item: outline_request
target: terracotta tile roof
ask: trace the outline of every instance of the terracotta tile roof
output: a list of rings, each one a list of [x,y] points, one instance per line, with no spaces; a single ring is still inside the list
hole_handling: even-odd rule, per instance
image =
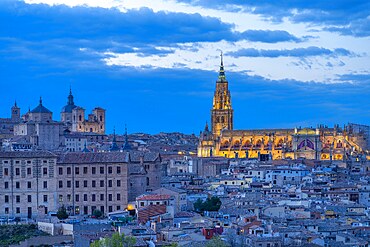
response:
[[[142,156],[143,158],[143,162],[152,162],[156,161],[160,157],[158,153],[141,152],[115,152],[93,153],[79,153],[65,153],[60,155],[58,159],[57,163],[64,164],[68,164],[75,163],[73,164],[90,163],[123,163],[136,162],[140,162]]]
[[[136,200],[140,201],[144,201],[146,200],[150,201],[163,200],[167,200],[171,198],[171,196],[166,194],[154,194],[152,195],[145,195],[137,198]]]
[[[9,151],[7,152],[0,152],[0,158],[56,158],[57,156],[57,155],[51,152],[47,151],[27,151],[21,152],[13,151]]]
[[[58,158],[57,163],[62,164],[69,164],[94,163],[128,163],[129,158],[127,153],[120,152],[102,153],[79,153],[75,152],[77,153],[67,153],[61,154]]]
[[[148,206],[138,209],[138,222],[141,223],[146,223],[150,218],[151,217],[159,215],[166,213],[166,205],[148,205]]]

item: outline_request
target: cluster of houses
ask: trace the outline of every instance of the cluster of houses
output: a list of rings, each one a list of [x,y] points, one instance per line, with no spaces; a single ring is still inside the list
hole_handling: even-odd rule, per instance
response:
[[[261,246],[265,247],[294,246],[353,246],[364,247],[369,245],[370,237],[370,223],[368,206],[370,206],[370,186],[367,174],[370,163],[360,157],[344,162],[328,162],[304,160],[293,160],[261,162],[256,160],[199,158],[184,157],[168,160],[167,167],[167,176],[162,178],[161,188],[147,192],[137,197],[132,207],[136,213],[136,220],[120,225],[115,229],[138,240],[136,246],[167,246],[175,243],[179,246],[204,246],[216,235],[228,246]],[[218,211],[195,212],[194,203],[198,200],[204,201],[211,197],[218,197],[223,203]],[[101,235],[91,236],[90,241],[98,239]],[[208,165],[215,166],[214,170],[205,168]]]

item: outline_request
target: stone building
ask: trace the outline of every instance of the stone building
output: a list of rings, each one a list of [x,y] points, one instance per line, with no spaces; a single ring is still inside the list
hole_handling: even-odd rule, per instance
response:
[[[282,159],[298,159],[300,158],[322,160],[345,160],[352,154],[356,155],[363,153],[367,153],[370,148],[370,143],[368,140],[370,136],[370,127],[351,124],[342,128],[336,125],[332,128],[322,125],[318,125],[317,128],[312,128],[270,129],[246,130],[233,130],[233,110],[231,102],[231,94],[228,88],[228,82],[225,74],[222,56],[221,53],[221,63],[215,91],[213,99],[213,106],[211,110],[211,131],[207,123],[204,130],[200,135],[200,139],[198,147],[198,157],[209,157],[218,156],[230,158],[257,158],[261,160]]]
[[[88,115],[88,119],[85,119],[85,109],[76,105],[75,106],[73,94],[70,88],[70,91],[68,97],[67,105],[64,106],[61,111],[61,120],[69,130],[76,132],[90,132],[100,134],[105,134],[105,109],[98,107],[94,108],[91,114]]]
[[[55,169],[57,157],[56,155],[46,151],[32,151],[28,152],[0,152],[0,216],[13,217],[15,216],[33,218],[34,217],[40,217],[46,214],[51,210],[55,210],[58,206],[56,199],[56,176]]]
[[[53,150],[58,149],[61,144],[61,137],[63,133],[62,122],[53,121],[52,116],[52,112],[43,105],[41,97],[40,99],[39,105],[32,110],[27,113],[23,116],[24,121],[14,126],[14,136],[26,136],[28,142],[34,146],[39,149],[49,150]]]
[[[50,152],[30,151],[28,152],[0,152],[0,216],[11,217],[42,217],[50,211],[57,211],[62,205],[66,207],[70,214],[92,214],[95,208],[105,213],[125,209],[130,201],[134,201],[137,196],[145,192],[159,189],[161,180],[160,169],[161,158],[157,153],[116,152],[106,153],[65,153],[58,156]]]
[[[94,108],[91,114],[88,114],[88,118],[86,120],[85,117],[85,109],[81,107],[77,107],[72,110],[72,131],[81,132],[92,132],[100,134],[104,134],[105,132],[105,110],[102,108],[98,107]]]
[[[0,141],[7,138],[11,138],[14,134],[14,127],[15,125],[20,123],[21,119],[20,114],[20,108],[18,107],[16,101],[13,106],[11,108],[11,113],[10,118],[0,118]]]

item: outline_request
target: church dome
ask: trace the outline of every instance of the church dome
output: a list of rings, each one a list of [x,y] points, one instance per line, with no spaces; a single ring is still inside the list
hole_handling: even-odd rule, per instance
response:
[[[51,111],[42,105],[42,99],[40,96],[40,102],[38,106],[31,111],[31,113],[52,113]]]
[[[70,92],[68,98],[67,105],[66,105],[62,108],[61,112],[68,113],[72,113],[72,110],[77,107],[74,103],[74,100],[71,89],[70,88]]]
[[[74,105],[68,105],[70,104],[66,105],[62,108],[61,112],[65,112],[72,113],[72,110],[78,106]]]

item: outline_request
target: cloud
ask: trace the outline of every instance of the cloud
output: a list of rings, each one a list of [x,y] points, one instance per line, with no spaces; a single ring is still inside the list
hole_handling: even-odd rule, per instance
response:
[[[241,0],[233,0],[229,1],[217,0],[176,0],[179,2],[184,2],[193,5],[199,5],[208,8],[224,9],[238,11],[243,11],[260,15],[269,20],[275,22],[282,22],[285,17],[289,18],[292,22],[299,23],[311,23],[315,25],[327,27],[328,26],[333,26],[336,28],[345,28],[343,29],[349,32],[343,32],[342,34],[361,36],[369,36],[368,27],[368,18],[370,10],[370,2],[367,0],[354,0],[356,1],[341,0],[334,2],[330,1],[314,0],[309,1],[303,0],[286,0],[288,1],[270,0],[255,1],[249,0],[245,1]],[[356,30],[355,32],[351,32],[351,30]]]
[[[245,31],[240,34],[241,38],[251,41],[260,42],[270,43],[287,42],[285,41],[292,42],[299,42],[302,40],[291,34],[286,31],[280,30],[273,30],[275,31],[267,30],[248,30],[246,31]]]
[[[306,48],[282,49],[281,50],[271,49],[270,50],[262,49],[249,48],[227,53],[229,55],[235,57],[266,57],[270,58],[285,57],[301,57],[299,58],[314,56],[330,56],[334,57],[341,56],[349,56],[353,54],[349,51],[343,48],[339,48],[332,50],[320,47],[311,46]]]

